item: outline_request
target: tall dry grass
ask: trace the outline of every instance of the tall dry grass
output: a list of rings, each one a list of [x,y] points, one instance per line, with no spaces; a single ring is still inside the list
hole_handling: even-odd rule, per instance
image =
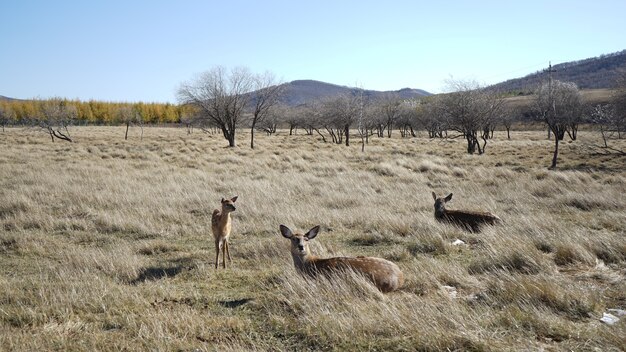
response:
[[[124,142],[122,127],[90,127],[73,129],[74,144],[51,142],[39,131],[15,128],[0,134],[0,329],[0,346],[8,350],[418,350],[623,350],[626,323],[607,326],[598,321],[606,308],[626,308],[626,215],[626,158],[588,147],[599,142],[599,136],[582,131],[577,142],[563,144],[558,171],[547,171],[552,144],[542,132],[515,132],[511,141],[498,133],[483,156],[466,155],[460,140],[398,139],[373,139],[366,149],[325,144],[313,136],[257,136],[258,149],[228,148],[220,137],[197,133],[187,135],[184,129],[147,128],[141,141],[135,136]],[[395,261],[405,273],[406,285],[400,292],[383,295],[361,276],[311,280],[296,274],[285,240],[277,232],[280,223],[304,231],[320,223],[323,232],[310,244],[317,255],[372,255]],[[493,211],[505,222],[475,235],[434,220],[431,192],[456,194],[449,207]],[[229,270],[214,270],[210,215],[221,198],[239,195],[238,208],[233,215],[232,253],[234,262]],[[624,140],[613,143],[626,150]],[[467,245],[451,245],[458,238]]]

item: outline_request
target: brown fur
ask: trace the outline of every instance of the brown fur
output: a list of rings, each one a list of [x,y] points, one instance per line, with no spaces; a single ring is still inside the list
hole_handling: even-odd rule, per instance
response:
[[[215,268],[218,268],[220,249],[222,252],[223,267],[226,268],[226,257],[228,257],[229,262],[232,262],[229,250],[229,242],[228,242],[231,231],[232,225],[230,213],[236,210],[234,203],[238,197],[236,196],[231,199],[226,200],[222,197],[221,204],[221,210],[215,209],[212,215],[212,230],[215,243],[216,256],[215,257]]]
[[[280,225],[281,234],[286,238],[291,240],[291,251],[295,266],[298,270],[311,276],[341,272],[343,270],[352,270],[362,274],[369,278],[381,292],[389,292],[394,291],[402,287],[404,280],[403,274],[396,264],[382,258],[370,257],[338,257],[321,259],[311,254],[308,245],[308,241],[314,238],[320,229],[318,225],[305,234],[293,234],[290,229],[283,225]]]
[[[435,219],[442,222],[447,222],[455,224],[472,232],[480,232],[482,225],[494,225],[500,223],[501,219],[497,216],[489,212],[484,212],[460,210],[451,210],[445,209],[445,204],[452,199],[452,193],[444,198],[438,198],[434,192],[432,192],[433,199],[435,200]]]

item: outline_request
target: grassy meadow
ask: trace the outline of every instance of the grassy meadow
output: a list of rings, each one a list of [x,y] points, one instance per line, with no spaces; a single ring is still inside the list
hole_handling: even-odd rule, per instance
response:
[[[626,157],[589,146],[601,144],[599,133],[582,131],[577,141],[561,143],[558,171],[548,171],[553,144],[543,131],[513,132],[511,141],[501,131],[488,143],[485,155],[466,155],[464,139],[431,140],[422,135],[417,138],[372,138],[362,154],[356,138],[352,147],[323,143],[315,136],[279,134],[269,137],[258,132],[254,151],[248,147],[248,133],[239,133],[239,147],[227,149],[223,137],[173,128],[145,128],[142,141],[134,128],[125,142],[124,127],[79,127],[69,130],[77,143],[53,142],[40,130],[8,127],[0,137],[0,350],[82,350],[208,351],[273,350],[396,350],[413,351],[469,350],[480,351],[529,350],[621,351],[626,345],[626,318],[611,326],[598,321],[607,308],[626,309]],[[383,257],[398,264],[405,274],[405,286],[400,291],[384,295],[362,278],[353,275],[340,279],[309,280],[296,273],[289,250],[289,241],[279,236],[279,223],[301,232],[321,224],[322,232],[311,244],[314,253],[322,256],[363,255]],[[504,223],[474,234],[435,221],[431,190],[440,195],[455,193],[449,208],[491,211],[502,218]],[[238,196],[230,248],[234,263],[227,269],[215,270],[210,216],[222,197]],[[626,151],[626,140],[612,141],[612,146]],[[451,245],[460,238],[466,245]]]

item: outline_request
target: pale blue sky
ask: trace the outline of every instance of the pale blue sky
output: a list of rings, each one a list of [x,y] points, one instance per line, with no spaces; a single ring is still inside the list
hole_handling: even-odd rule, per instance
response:
[[[409,87],[441,92],[447,78],[472,79],[488,84],[522,76],[544,68],[550,59],[554,63],[582,59],[626,49],[626,0],[566,1],[394,1],[280,1],[276,0],[254,1],[130,1],[60,1],[0,0],[0,95],[18,98],[59,97],[115,101],[176,102],[175,92],[180,83],[216,65],[248,67],[255,72],[272,71],[283,80],[314,79],[342,85],[358,85],[368,89],[393,90]]]

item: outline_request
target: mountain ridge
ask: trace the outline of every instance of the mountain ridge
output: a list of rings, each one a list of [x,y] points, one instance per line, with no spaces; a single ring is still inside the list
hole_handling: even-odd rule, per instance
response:
[[[285,94],[281,100],[287,105],[296,106],[310,102],[328,98],[342,94],[348,94],[362,91],[366,97],[375,99],[380,98],[388,94],[395,94],[404,99],[409,99],[432,95],[432,94],[424,90],[419,89],[407,88],[391,91],[381,91],[364,89],[339,85],[311,79],[302,79],[289,82],[282,84],[285,88]]]
[[[621,51],[590,58],[561,63],[551,66],[553,70],[552,79],[576,83],[579,88],[584,90],[593,89],[601,89],[614,88],[616,78],[620,72],[626,72],[626,50]],[[489,88],[505,92],[515,92],[521,94],[528,94],[535,90],[537,86],[548,79],[547,70],[541,70],[522,77],[507,80],[490,86]]]

